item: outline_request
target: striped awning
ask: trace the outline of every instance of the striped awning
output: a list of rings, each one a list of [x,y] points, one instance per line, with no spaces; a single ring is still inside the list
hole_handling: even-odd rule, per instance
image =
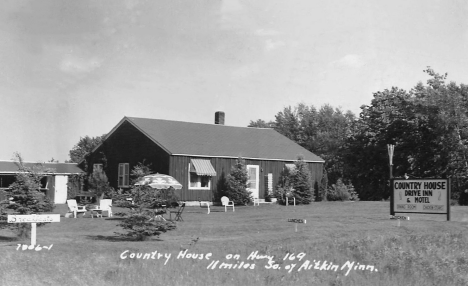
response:
[[[216,172],[210,161],[211,160],[197,159],[191,159],[190,170],[190,172],[196,173],[197,175],[202,176],[216,176]]]

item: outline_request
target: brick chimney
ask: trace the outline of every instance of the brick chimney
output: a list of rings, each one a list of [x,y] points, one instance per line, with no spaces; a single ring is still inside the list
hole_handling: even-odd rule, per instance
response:
[[[215,124],[224,125],[225,123],[225,113],[221,111],[217,111],[215,114]]]

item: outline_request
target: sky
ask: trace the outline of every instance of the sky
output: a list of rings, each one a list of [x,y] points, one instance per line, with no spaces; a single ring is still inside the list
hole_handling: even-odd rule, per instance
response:
[[[448,73],[448,80],[468,84],[468,2],[463,0],[400,0],[386,1],[364,0],[355,1],[275,0],[121,0],[117,1],[73,0],[5,0],[0,3],[0,160],[12,160],[14,152],[19,152],[25,161],[45,162],[53,158],[62,162],[69,159],[69,152],[83,136],[99,136],[110,131],[125,116],[207,123],[214,123],[215,111],[225,111],[225,125],[247,126],[252,119],[274,120],[276,114],[286,107],[301,103],[318,108],[326,104],[359,114],[361,106],[370,104],[374,93],[395,86],[408,90],[420,81],[425,83],[429,76],[422,71],[429,65],[438,73]]]

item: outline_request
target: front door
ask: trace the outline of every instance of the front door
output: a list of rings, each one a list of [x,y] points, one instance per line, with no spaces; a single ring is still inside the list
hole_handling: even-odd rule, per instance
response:
[[[54,203],[58,204],[62,204],[66,203],[67,198],[68,180],[68,176],[56,175],[55,178],[55,196]]]
[[[248,181],[248,186],[249,190],[251,193],[252,197],[258,199],[259,197],[259,166],[257,165],[248,165],[246,166],[248,173],[249,178]]]

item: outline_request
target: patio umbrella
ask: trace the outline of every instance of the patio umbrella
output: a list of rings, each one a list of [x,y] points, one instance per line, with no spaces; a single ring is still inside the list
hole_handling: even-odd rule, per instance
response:
[[[157,174],[148,175],[143,177],[140,181],[139,181],[134,185],[148,185],[153,188],[158,189],[167,189],[171,187],[175,189],[181,189],[182,185],[175,179],[171,176],[157,173]]]

